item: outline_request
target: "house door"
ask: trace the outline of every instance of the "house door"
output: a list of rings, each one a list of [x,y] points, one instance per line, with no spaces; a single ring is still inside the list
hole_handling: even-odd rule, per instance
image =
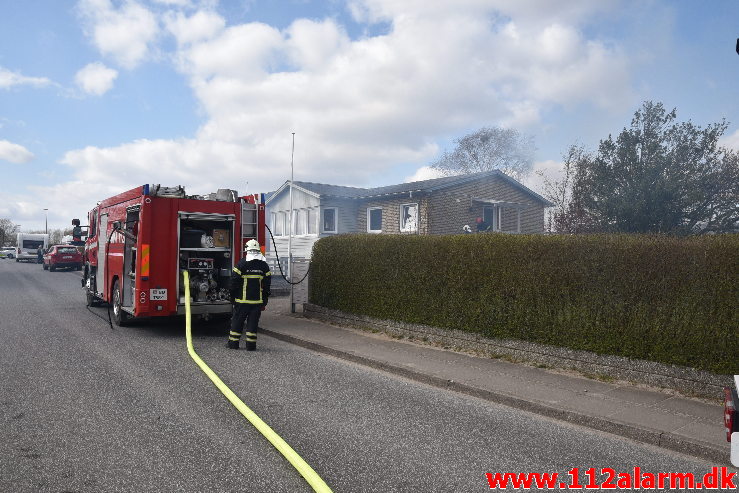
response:
[[[495,231],[500,231],[500,208],[497,206],[484,206],[483,209],[483,218],[484,222],[490,226],[490,230]]]

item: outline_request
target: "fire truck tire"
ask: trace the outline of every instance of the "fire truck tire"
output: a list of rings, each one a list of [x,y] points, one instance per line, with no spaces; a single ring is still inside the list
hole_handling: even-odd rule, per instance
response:
[[[49,264],[49,271],[51,272],[53,272],[57,269],[51,264]]]
[[[122,310],[122,299],[119,280],[116,280],[113,287],[113,304],[112,302],[113,310],[113,319],[117,326],[125,326],[129,321],[130,317],[127,313]]]

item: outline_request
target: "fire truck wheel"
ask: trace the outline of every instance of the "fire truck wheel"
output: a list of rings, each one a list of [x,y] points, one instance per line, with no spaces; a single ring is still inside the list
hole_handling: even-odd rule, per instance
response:
[[[113,291],[113,319],[118,326],[124,326],[128,323],[129,319],[129,315],[122,310],[122,299],[121,295],[120,284],[117,279],[114,284]]]
[[[56,270],[56,268],[51,264],[49,264],[49,271],[52,272]]]

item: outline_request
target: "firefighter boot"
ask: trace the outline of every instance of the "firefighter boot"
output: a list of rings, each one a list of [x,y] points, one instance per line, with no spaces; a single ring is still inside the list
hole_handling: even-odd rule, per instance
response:
[[[239,342],[241,335],[241,333],[233,331],[229,331],[229,335],[227,347],[230,349],[239,349]]]
[[[252,351],[256,350],[256,333],[248,332],[246,332],[246,340],[245,347],[247,351]]]

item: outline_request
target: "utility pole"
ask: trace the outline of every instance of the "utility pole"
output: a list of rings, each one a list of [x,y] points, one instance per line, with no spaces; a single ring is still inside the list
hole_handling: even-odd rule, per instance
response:
[[[45,211],[45,232],[48,236],[48,208],[44,208],[43,210]]]
[[[289,262],[288,269],[288,277],[291,283],[293,282],[293,259],[291,246],[293,231],[293,191],[294,169],[295,132],[292,133],[291,171],[290,188],[290,204],[289,227],[288,252],[288,258]],[[295,313],[294,294],[294,285],[290,283],[290,293],[291,313]]]

